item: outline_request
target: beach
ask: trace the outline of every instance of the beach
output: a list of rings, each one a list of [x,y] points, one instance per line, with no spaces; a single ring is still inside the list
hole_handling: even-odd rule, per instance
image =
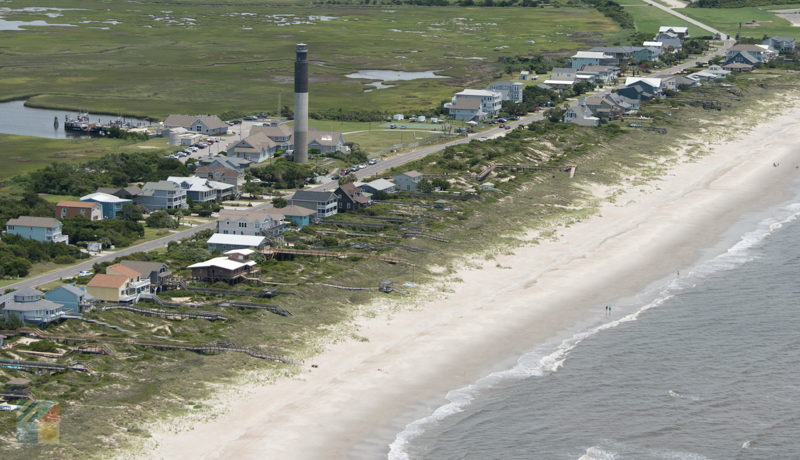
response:
[[[512,367],[516,358],[540,344],[557,342],[592,323],[619,299],[633,296],[655,283],[678,275],[679,271],[697,261],[744,212],[759,210],[787,199],[789,184],[800,177],[800,149],[793,134],[800,131],[800,104],[795,102],[767,121],[740,131],[730,140],[709,141],[702,158],[680,163],[662,177],[645,185],[628,185],[612,200],[605,200],[596,215],[571,225],[558,227],[556,237],[515,249],[512,254],[470,260],[441,283],[420,287],[420,294],[371,310],[379,313],[360,317],[353,329],[364,340],[344,339],[330,345],[319,355],[306,361],[297,375],[268,384],[252,383],[234,390],[220,389],[218,414],[205,420],[173,419],[153,428],[151,444],[133,456],[155,458],[245,458],[296,459],[385,458],[390,445],[407,424],[426,416],[442,404],[448,391],[468,385],[492,372]],[[608,195],[616,188],[602,190]]]

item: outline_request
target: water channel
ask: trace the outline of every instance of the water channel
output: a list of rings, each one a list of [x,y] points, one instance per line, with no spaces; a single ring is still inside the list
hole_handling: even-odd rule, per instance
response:
[[[74,111],[45,109],[26,107],[23,101],[0,102],[0,134],[8,134],[39,137],[55,139],[64,139],[78,137],[88,137],[89,135],[83,132],[65,131],[64,126],[65,117],[76,119],[81,113]],[[90,122],[104,124],[121,118],[116,116],[93,114],[89,114]],[[134,126],[146,126],[151,123],[143,119],[128,118],[122,118]],[[53,121],[58,120],[57,126]]]

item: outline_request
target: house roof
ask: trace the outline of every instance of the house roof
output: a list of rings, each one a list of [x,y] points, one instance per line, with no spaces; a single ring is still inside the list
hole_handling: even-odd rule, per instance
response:
[[[578,73],[583,72],[596,72],[600,73],[605,72],[614,72],[619,70],[619,67],[614,66],[596,65],[586,65],[576,72]]]
[[[398,176],[404,175],[411,178],[416,178],[421,177],[424,175],[423,174],[415,170],[411,170],[413,171],[409,171],[402,173],[398,174]]]
[[[149,277],[151,272],[159,272],[166,264],[159,262],[140,261],[128,260],[123,260],[118,264],[133,270],[137,272],[140,276],[145,277]]]
[[[648,48],[641,46],[615,46],[611,47],[595,47],[590,49],[590,51],[594,52],[615,53],[613,54],[621,53],[625,54],[643,50]]]
[[[246,256],[252,255],[253,254],[257,252],[251,249],[233,249],[235,250],[230,250],[223,253],[226,254],[238,254]]]
[[[54,310],[63,308],[63,305],[46,299],[40,299],[35,301],[21,302],[16,302],[12,296],[7,296],[4,305],[3,310],[12,311],[25,311],[48,310]]]
[[[116,272],[116,274],[121,274],[129,277],[130,278],[135,278],[140,276],[140,273],[136,270],[121,264],[117,263],[106,268],[107,274],[115,274],[108,271]]]
[[[81,197],[81,201],[95,201],[103,203],[128,203],[133,202],[129,199],[125,199],[106,193],[99,192],[95,192]]]
[[[143,195],[151,195],[157,190],[173,190],[175,191],[182,190],[180,186],[176,183],[171,181],[166,180],[162,180],[157,182],[148,182],[144,184],[142,188],[143,192]]]
[[[208,239],[207,243],[211,244],[234,245],[238,246],[255,247],[262,245],[265,241],[267,237],[248,235],[239,235],[215,233]]]
[[[476,89],[465,89],[455,94],[457,96],[474,97],[493,97],[499,94],[495,91]]]
[[[447,108],[453,109],[466,110],[479,110],[481,106],[481,100],[474,98],[457,98],[455,103],[451,104]]]
[[[311,209],[299,206],[294,205],[290,205],[282,208],[275,209],[275,211],[280,213],[287,217],[303,217],[310,216],[316,214],[316,211]]]
[[[50,217],[44,217],[22,216],[18,217],[20,218],[13,219],[9,219],[6,223],[7,226],[22,226],[37,227],[52,228],[61,224],[57,219]]]
[[[41,297],[43,294],[43,292],[34,288],[30,287],[24,287],[12,293],[13,297]]]
[[[77,296],[82,296],[91,299],[92,297],[86,292],[85,288],[80,288],[73,284],[64,284],[48,292],[48,294],[52,292],[60,290],[64,290]]]
[[[235,187],[234,185],[211,180],[204,178],[193,176],[186,177],[172,176],[168,176],[167,181],[172,182],[189,191],[196,191],[198,192],[214,190],[227,190]],[[187,187],[183,187],[183,183],[189,186]]]
[[[223,122],[217,115],[187,115],[173,114],[168,116],[164,123],[168,127],[176,126],[179,127],[183,127],[190,126],[199,120],[209,129],[226,128],[228,125]]]
[[[729,58],[727,59],[732,59],[736,57],[737,55],[740,56],[750,63],[754,65],[760,63],[759,59],[754,56],[747,51],[736,51],[736,52],[729,54]]]
[[[240,177],[242,173],[232,168],[225,166],[221,164],[215,164],[211,165],[207,165],[198,167],[195,171],[195,175],[206,175],[215,173],[219,172],[221,176],[220,177],[233,179]]]
[[[729,52],[740,51],[753,52],[762,53],[766,50],[760,46],[751,44],[738,44],[733,46],[729,50]]]
[[[590,51],[579,51],[571,57],[574,59],[578,59],[582,58],[591,59],[613,59],[613,56],[606,54],[602,52]]]
[[[257,208],[240,210],[224,209],[220,210],[218,216],[218,220],[249,221],[251,222],[256,221],[262,222],[270,218],[274,215],[273,208],[269,207],[265,207],[263,208]]]
[[[333,192],[311,191],[300,190],[294,193],[290,200],[305,201],[322,202],[335,201],[336,197]]]
[[[661,78],[643,77],[627,77],[625,82],[625,86],[629,86],[639,82],[642,82],[653,88],[661,88]]]
[[[220,268],[227,270],[235,270],[247,266],[252,266],[257,265],[255,261],[238,262],[227,257],[218,257],[188,266],[188,269],[213,267]]]
[[[372,181],[365,184],[364,185],[368,186],[376,190],[384,190],[396,187],[395,183],[391,181],[386,179],[381,178]]]
[[[286,124],[282,124],[275,126],[255,126],[251,127],[250,132],[251,136],[252,135],[257,133],[266,135],[268,137],[289,137],[293,136],[293,127]]]
[[[353,201],[361,203],[368,203],[369,199],[363,195],[361,190],[356,187],[353,183],[348,183],[342,184],[337,189],[346,195]]]
[[[574,84],[574,80],[559,80],[549,79],[542,82],[546,85],[570,85],[570,86]]]
[[[309,131],[309,143],[315,142],[321,145],[328,146],[333,146],[338,145],[340,140],[342,136],[340,132],[318,131],[313,129]]]
[[[662,47],[663,45],[664,44],[660,41],[644,41],[643,44],[643,46],[648,47]]]
[[[728,69],[752,69],[753,67],[752,65],[744,63],[732,62],[734,63],[727,64],[723,66],[723,68]]]
[[[57,202],[56,206],[59,207],[82,208],[90,209],[102,206],[97,202],[92,202],[70,201],[65,200]]]
[[[659,32],[669,32],[671,31],[677,33],[688,33],[688,27],[686,26],[662,26],[660,27],[659,28]]]
[[[101,274],[96,274],[87,284],[88,287],[110,288],[114,288],[118,289],[124,286],[129,280],[128,276],[123,275]]]
[[[249,151],[254,152],[276,147],[278,144],[266,134],[262,132],[251,133],[249,136],[235,144],[232,148],[240,152],[245,152]]]

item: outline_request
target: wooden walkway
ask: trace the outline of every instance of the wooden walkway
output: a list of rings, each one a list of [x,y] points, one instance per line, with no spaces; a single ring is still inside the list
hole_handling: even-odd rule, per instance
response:
[[[349,257],[366,258],[372,258],[394,264],[409,264],[406,259],[385,256],[373,254],[349,252],[335,252],[312,250],[303,250],[284,248],[267,248],[262,251],[262,253],[268,256],[273,256],[279,254],[308,256],[325,257],[344,259]]]

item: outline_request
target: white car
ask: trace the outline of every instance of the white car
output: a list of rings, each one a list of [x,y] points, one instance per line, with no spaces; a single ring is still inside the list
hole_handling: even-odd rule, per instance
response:
[[[81,270],[78,276],[82,277],[89,276],[90,276],[94,273],[91,271]]]
[[[375,159],[370,159],[368,162],[369,165],[375,165],[377,162],[377,160]]]
[[[479,139],[479,141],[484,142],[484,141],[488,141],[488,137],[485,136],[481,136]]]

